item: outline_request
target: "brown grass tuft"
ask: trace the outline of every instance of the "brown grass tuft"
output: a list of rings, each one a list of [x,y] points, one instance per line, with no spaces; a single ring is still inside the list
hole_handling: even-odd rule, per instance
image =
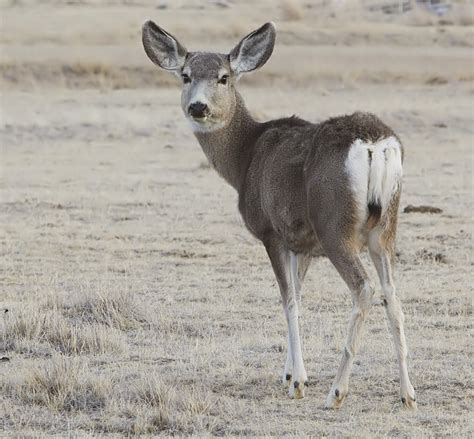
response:
[[[132,419],[130,427],[130,433],[137,434],[165,432],[172,433],[192,433],[198,431],[212,431],[215,425],[214,420],[210,417],[212,404],[210,396],[207,392],[193,388],[191,390],[182,388],[178,389],[166,384],[156,376],[142,376],[132,384],[130,391],[130,404],[127,409]]]
[[[29,351],[35,345],[45,345],[56,351],[66,354],[102,354],[108,352],[122,353],[126,347],[123,335],[118,331],[101,324],[85,324],[81,322],[72,322],[68,320],[55,310],[42,312],[42,311],[25,309],[6,318],[0,341],[4,351],[14,350],[21,352]]]
[[[149,320],[145,309],[137,302],[132,294],[125,292],[105,291],[98,293],[87,293],[77,298],[66,297],[61,298],[57,298],[57,304],[65,315],[72,318],[79,319],[85,322],[99,324],[125,331],[138,328]]]
[[[6,393],[26,403],[38,404],[55,411],[90,410],[96,410],[105,407],[111,388],[111,383],[103,378],[98,378],[91,375],[85,362],[59,355],[49,360],[41,366],[30,368],[20,372],[21,378],[16,381],[12,380],[6,385]]]

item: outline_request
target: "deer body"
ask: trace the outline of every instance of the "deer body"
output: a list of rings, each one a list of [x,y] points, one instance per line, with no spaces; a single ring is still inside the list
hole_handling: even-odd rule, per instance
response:
[[[272,53],[276,31],[270,22],[244,38],[229,55],[195,52],[190,53],[171,35],[150,21],[143,27],[143,41],[146,52],[153,62],[181,77],[183,81],[182,108],[209,162],[224,179],[238,191],[239,210],[249,231],[265,246],[278,282],[288,325],[288,352],[282,379],[292,397],[303,397],[307,378],[301,350],[298,319],[301,302],[301,287],[312,256],[327,255],[351,290],[353,305],[348,334],[340,365],[326,402],[328,408],[339,408],[348,392],[349,377],[354,357],[359,347],[364,323],[372,301],[374,290],[357,254],[367,245],[379,276],[399,364],[401,401],[407,408],[416,408],[414,389],[409,380],[406,361],[407,351],[403,325],[403,314],[396,294],[391,272],[401,184],[403,149],[394,132],[373,114],[359,113],[334,118],[315,124],[293,117],[260,122],[252,118],[235,86],[240,75],[263,65]]]

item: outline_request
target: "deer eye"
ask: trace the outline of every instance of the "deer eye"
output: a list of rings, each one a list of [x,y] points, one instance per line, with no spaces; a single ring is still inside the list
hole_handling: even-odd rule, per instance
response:
[[[183,83],[185,83],[186,84],[191,82],[191,77],[190,79],[189,75],[183,73],[181,76],[182,77]]]
[[[218,83],[224,85],[226,85],[228,81],[229,75],[223,75],[222,77],[218,79]]]

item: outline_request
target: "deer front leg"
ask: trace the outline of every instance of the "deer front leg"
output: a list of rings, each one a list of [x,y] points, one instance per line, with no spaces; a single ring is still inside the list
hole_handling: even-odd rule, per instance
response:
[[[302,355],[298,319],[299,311],[297,295],[297,291],[299,284],[297,281],[297,269],[296,256],[289,251],[282,243],[276,240],[271,240],[266,245],[266,249],[272,264],[279,286],[288,327],[288,354],[283,377],[285,381],[290,381],[289,390],[290,397],[299,398],[304,397],[304,388],[307,382],[307,375],[304,366]],[[292,373],[289,372],[292,365]]]

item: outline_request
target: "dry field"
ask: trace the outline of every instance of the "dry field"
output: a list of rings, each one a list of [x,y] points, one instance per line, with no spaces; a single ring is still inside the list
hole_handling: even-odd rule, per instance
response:
[[[110,0],[106,1],[2,0],[0,49],[1,116],[0,233],[0,304],[3,314],[0,324],[0,436],[65,437],[150,435],[340,437],[473,437],[472,311],[473,105],[473,40],[472,11],[467,4],[457,4],[442,20],[418,10],[401,15],[384,14],[367,7],[316,7],[323,2]],[[304,286],[302,325],[305,361],[311,385],[304,400],[289,400],[278,379],[285,359],[286,326],[276,284],[263,247],[248,235],[238,215],[235,192],[212,171],[180,112],[178,84],[151,66],[140,44],[140,26],[149,17],[174,33],[191,49],[229,50],[239,38],[268,19],[275,20],[279,34],[274,56],[261,71],[242,80],[241,89],[250,107],[261,120],[294,113],[314,121],[360,109],[376,112],[399,133],[406,147],[404,192],[401,204],[396,281],[403,303],[410,354],[409,365],[419,407],[415,414],[402,409],[398,395],[398,371],[379,294],[370,315],[363,346],[355,364],[349,397],[339,412],[322,409],[338,364],[351,306],[350,293],[327,259],[314,260]],[[437,206],[442,213],[402,213],[409,204]]]

